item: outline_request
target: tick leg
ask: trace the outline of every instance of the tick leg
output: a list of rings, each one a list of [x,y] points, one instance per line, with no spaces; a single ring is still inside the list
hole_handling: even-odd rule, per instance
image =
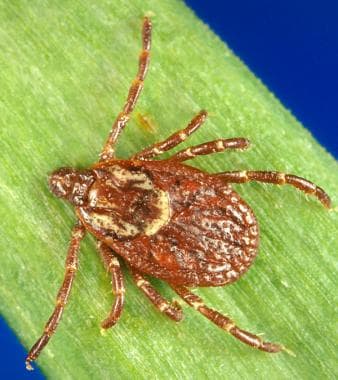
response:
[[[132,112],[135,106],[143,87],[144,80],[147,72],[150,60],[151,36],[151,32],[152,26],[149,18],[145,17],[143,22],[142,39],[143,48],[139,56],[139,65],[138,72],[130,88],[126,102],[121,113],[117,117],[112,127],[112,129],[100,155],[100,161],[106,161],[115,157],[115,145],[121,132],[129,120],[131,112]]]
[[[205,155],[213,153],[221,152],[228,149],[239,149],[243,150],[249,147],[250,144],[248,140],[244,138],[233,138],[231,139],[220,139],[208,142],[195,146],[193,146],[178,152],[171,157],[170,156],[170,160],[181,161],[188,160],[200,155]]]
[[[131,268],[131,273],[136,285],[146,296],[154,305],[160,312],[165,313],[168,317],[177,322],[182,320],[183,316],[182,309],[178,303],[170,303],[162,297],[144,277],[138,272]]]
[[[185,287],[176,287],[171,285],[174,291],[189,305],[198,311],[212,322],[222,329],[228,332],[241,341],[246,344],[253,347],[263,351],[271,353],[275,353],[280,351],[285,348],[281,345],[272,343],[264,341],[258,336],[241,329],[229,318],[221,314],[215,310],[210,308],[206,306],[201,298],[191,292]]]
[[[243,183],[251,181],[255,181],[280,185],[288,184],[293,186],[297,188],[307,194],[313,195],[327,208],[331,208],[331,201],[327,193],[321,188],[317,186],[313,183],[301,177],[295,176],[295,175],[272,171],[233,171],[229,172],[219,173],[215,175],[223,178],[226,182],[233,183]]]
[[[176,132],[169,137],[165,140],[154,144],[149,147],[144,149],[133,156],[134,159],[138,159],[142,160],[149,159],[156,156],[161,154],[173,148],[184,141],[203,124],[207,116],[207,111],[202,110],[192,119],[186,128]]]
[[[100,241],[99,240],[97,245],[100,253],[101,258],[107,271],[111,273],[112,279],[112,284],[113,292],[116,297],[110,313],[108,317],[101,323],[102,328],[107,329],[111,327],[116,324],[120,317],[123,309],[125,298],[125,290],[123,274],[121,270],[120,264],[118,259],[109,247]]]
[[[67,303],[70,293],[75,275],[78,268],[78,254],[81,241],[85,234],[85,229],[79,221],[73,229],[69,248],[65,264],[65,273],[63,282],[57,295],[55,308],[53,312],[45,326],[43,334],[40,337],[30,350],[26,359],[26,368],[31,371],[33,368],[30,363],[35,360],[36,360],[40,353],[46,345],[51,337],[54,333],[63,314],[64,308]]]

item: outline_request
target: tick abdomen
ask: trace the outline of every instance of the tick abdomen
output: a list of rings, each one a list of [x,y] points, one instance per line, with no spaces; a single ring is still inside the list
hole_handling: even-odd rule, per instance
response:
[[[236,281],[241,275],[247,271],[256,256],[259,242],[257,222],[251,211],[241,200],[238,195],[236,195],[224,185],[225,191],[230,191],[232,198],[236,197],[236,204],[229,203],[229,198],[219,189],[201,189],[191,196],[191,204],[173,212],[170,222],[164,226],[155,234],[151,236],[138,236],[130,242],[118,242],[110,245],[133,267],[144,273],[157,277],[168,282],[188,286],[219,286]],[[196,197],[196,193],[201,195]]]

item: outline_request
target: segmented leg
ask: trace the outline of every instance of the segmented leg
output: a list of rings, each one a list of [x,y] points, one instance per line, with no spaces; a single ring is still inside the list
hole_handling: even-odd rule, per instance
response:
[[[144,80],[149,66],[150,59],[151,37],[151,32],[152,26],[149,18],[145,17],[143,24],[142,38],[143,48],[139,56],[139,65],[138,72],[130,88],[126,102],[121,113],[117,117],[113,125],[109,136],[100,155],[100,161],[105,161],[114,158],[115,154],[115,145],[121,132],[129,120],[131,112],[132,112],[135,106],[143,87]]]
[[[182,309],[178,303],[170,303],[162,297],[146,279],[138,272],[131,268],[131,273],[136,285],[146,296],[154,305],[159,311],[165,314],[174,321],[178,321],[182,320],[183,316]]]
[[[36,360],[40,353],[46,345],[51,337],[54,333],[62,316],[64,309],[69,297],[76,271],[78,268],[78,254],[81,241],[85,234],[85,229],[79,221],[73,228],[70,244],[67,255],[65,265],[65,273],[63,282],[57,295],[55,308],[53,312],[45,326],[44,331],[40,338],[38,339],[29,352],[26,359],[26,368],[31,371],[33,368],[30,363],[35,360]]]
[[[100,253],[101,258],[107,271],[111,273],[112,279],[112,284],[113,292],[115,296],[115,300],[111,310],[108,316],[101,324],[102,328],[107,329],[111,327],[116,324],[120,317],[123,309],[125,298],[125,291],[124,280],[119,261],[110,248],[102,242],[98,241],[97,245]]]
[[[306,193],[307,194],[314,195],[325,207],[330,208],[331,206],[331,201],[327,193],[321,188],[317,186],[313,183],[301,177],[296,176],[291,174],[287,174],[279,172],[269,171],[232,171],[230,172],[218,173],[217,176],[224,178],[225,181],[231,183],[243,183],[251,181],[255,181],[280,185],[288,184],[293,186]]]
[[[189,305],[199,312],[220,328],[228,332],[241,341],[246,344],[253,347],[263,351],[271,353],[275,353],[280,351],[285,348],[281,345],[272,343],[264,341],[258,336],[241,329],[229,318],[221,314],[215,310],[210,308],[206,306],[201,298],[191,292],[185,287],[178,287],[172,286],[173,290]]]
[[[156,156],[161,154],[173,148],[184,141],[194,132],[201,126],[206,119],[207,115],[206,111],[202,110],[193,118],[185,129],[176,132],[170,136],[165,140],[154,144],[147,148],[139,152],[133,156],[133,159],[138,159],[142,160],[149,159]]]
[[[195,146],[193,146],[178,152],[171,157],[170,156],[170,160],[180,161],[180,162],[191,159],[197,156],[201,155],[205,155],[218,152],[221,152],[228,149],[239,149],[243,150],[249,147],[250,144],[248,140],[244,138],[233,138],[231,139],[220,139],[208,142]]]

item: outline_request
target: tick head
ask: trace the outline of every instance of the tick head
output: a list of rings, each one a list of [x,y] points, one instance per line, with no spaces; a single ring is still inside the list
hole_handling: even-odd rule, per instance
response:
[[[94,175],[92,171],[88,170],[81,171],[73,168],[60,168],[53,172],[49,177],[48,181],[51,192],[59,198],[63,198],[67,200],[71,203],[77,206],[83,205],[86,198],[87,193],[90,186],[94,180]]]

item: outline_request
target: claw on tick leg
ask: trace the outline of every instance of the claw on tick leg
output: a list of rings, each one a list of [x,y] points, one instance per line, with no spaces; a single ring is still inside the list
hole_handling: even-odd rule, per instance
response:
[[[30,364],[32,360],[30,359],[26,359],[25,363],[26,367],[27,370],[31,371],[35,370],[34,369],[31,364]]]

